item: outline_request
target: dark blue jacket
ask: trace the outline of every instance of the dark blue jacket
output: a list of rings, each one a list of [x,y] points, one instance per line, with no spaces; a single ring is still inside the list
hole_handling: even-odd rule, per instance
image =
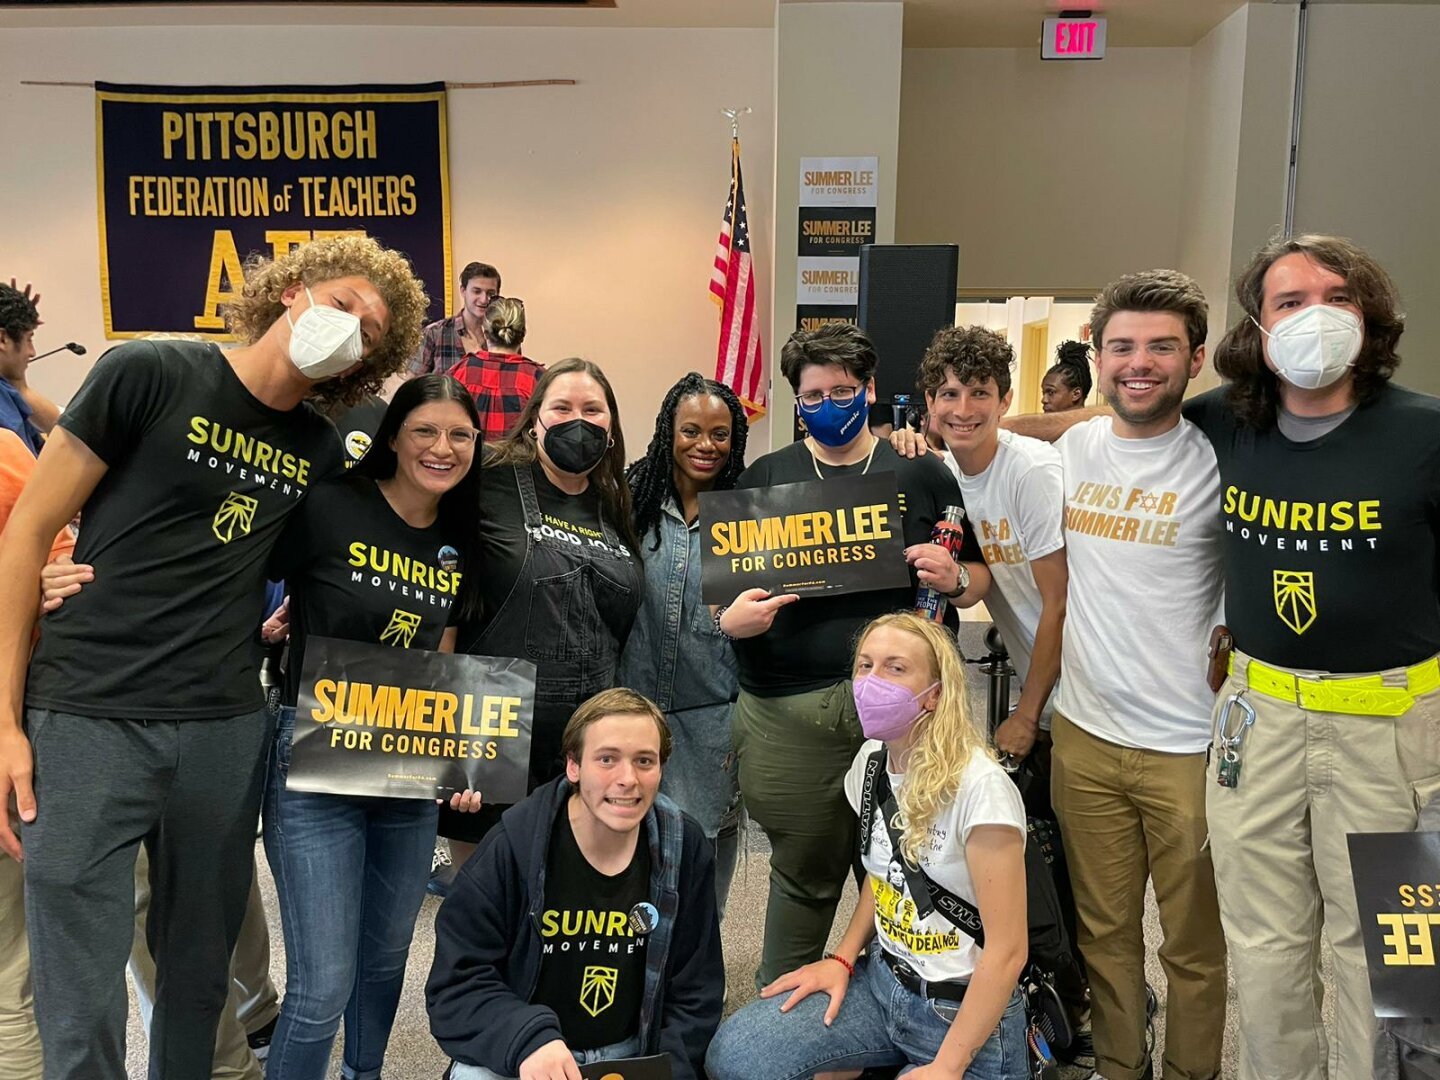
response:
[[[521,1063],[541,1045],[565,1037],[553,1009],[530,1003],[540,974],[542,943],[540,928],[548,850],[554,824],[573,789],[563,776],[508,809],[461,870],[436,920],[436,954],[425,992],[432,1034],[444,1051],[456,1061],[481,1066],[505,1076],[518,1076]],[[661,795],[642,824],[651,855],[650,895],[660,912],[660,924],[648,939],[639,1032],[644,1054],[669,1053],[675,1080],[701,1080],[705,1053],[721,1017],[724,975],[715,898],[713,849],[699,827]]]

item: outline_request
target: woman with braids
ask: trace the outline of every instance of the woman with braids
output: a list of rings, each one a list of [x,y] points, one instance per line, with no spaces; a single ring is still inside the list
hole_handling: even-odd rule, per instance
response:
[[[701,491],[732,489],[743,468],[748,422],[739,400],[729,387],[691,372],[673,386],[662,403],[648,450],[627,472],[645,571],[645,596],[621,660],[618,681],[652,699],[665,711],[674,746],[665,766],[661,790],[692,816],[716,845],[716,903],[722,915],[736,863],[740,809],[737,766],[730,733],[730,715],[738,689],[735,659],[729,641],[716,630],[709,608],[701,600],[700,545],[698,498]]]
[[[845,778],[845,794],[861,821],[861,855],[867,878],[852,919],[835,952],[776,979],[719,1029],[707,1056],[707,1073],[715,1080],[790,1080],[830,1071],[912,1066],[911,1080],[1025,1080],[1030,1076],[1023,1003],[1016,986],[1027,957],[1027,906],[1024,863],[1025,815],[1019,792],[998,764],[968,712],[964,671],[952,637],[938,624],[905,611],[878,617],[862,630],[854,658],[854,700],[866,739]]]
[[[529,771],[530,789],[557,777],[565,769],[560,738],[570,715],[587,697],[614,686],[618,660],[641,600],[643,572],[638,560],[629,489],[624,478],[624,441],[614,393],[603,371],[590,361],[571,357],[548,367],[511,432],[485,454],[480,483],[481,541],[477,563],[484,567],[479,616],[459,627],[456,652],[531,660],[538,668]],[[462,863],[505,807],[488,803],[477,815],[441,808],[440,833],[450,838],[454,862]]]
[[[1089,347],[1082,342],[1071,340],[1061,343],[1057,350],[1057,361],[1047,372],[1042,381],[1042,408],[1044,413],[1063,412],[1084,407],[1092,387]]]

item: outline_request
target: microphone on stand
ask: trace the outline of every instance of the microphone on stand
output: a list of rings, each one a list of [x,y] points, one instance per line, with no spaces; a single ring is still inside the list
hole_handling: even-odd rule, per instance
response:
[[[75,342],[70,342],[61,346],[38,355],[31,358],[31,363],[48,356],[61,351],[67,350],[78,356],[84,356],[87,351],[85,347]]]

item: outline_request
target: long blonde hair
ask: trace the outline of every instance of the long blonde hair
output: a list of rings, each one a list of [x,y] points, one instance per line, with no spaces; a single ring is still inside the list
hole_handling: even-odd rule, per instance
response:
[[[906,859],[917,866],[931,825],[958,794],[961,774],[974,754],[995,756],[974,721],[969,708],[965,670],[955,641],[941,625],[910,612],[898,612],[874,618],[860,633],[856,648],[857,655],[872,632],[885,626],[914,635],[924,643],[929,654],[931,680],[939,682],[939,699],[933,711],[918,721],[918,732],[905,762],[905,782],[899,795],[897,829],[902,833],[901,848]]]

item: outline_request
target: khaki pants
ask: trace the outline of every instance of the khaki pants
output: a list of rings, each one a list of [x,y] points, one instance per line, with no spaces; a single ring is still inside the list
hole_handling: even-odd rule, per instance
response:
[[[1166,1080],[1207,1080],[1219,1076],[1226,1002],[1225,951],[1206,836],[1203,754],[1176,754],[1127,748],[1099,739],[1057,714],[1054,719],[1052,797],[1061,829],[1075,897],[1079,945],[1089,973],[1097,1070],[1108,1080],[1139,1080],[1144,1070],[1146,1016],[1143,923],[1146,879],[1153,881],[1164,939],[1157,952],[1168,981],[1165,1046],[1159,1075]]]
[[[268,933],[258,881],[255,874],[241,932],[232,957],[230,993],[217,1030],[212,1080],[262,1080],[263,1072],[247,1041],[247,1032],[263,1028],[279,1015],[278,997],[269,976],[270,957]],[[143,1019],[148,1028],[155,992],[156,969],[146,943],[145,925],[148,915],[150,894],[148,859],[142,844],[136,866],[136,899],[135,930],[129,968],[137,992]]]
[[[1230,947],[1239,1004],[1241,1080],[1370,1080],[1376,1027],[1346,839],[1346,833],[1406,831],[1415,828],[1419,806],[1440,793],[1440,690],[1424,696],[1401,718],[1311,712],[1254,691],[1245,692],[1257,718],[1243,740],[1239,787],[1223,788],[1207,782],[1208,811],[1223,924]],[[1336,1039],[1329,1045],[1321,1019],[1320,936],[1323,921],[1331,944],[1335,993]],[[1217,712],[1231,695],[1244,689],[1248,657],[1236,653],[1233,673],[1217,698]]]
[[[0,853],[0,1063],[4,1064],[0,1072],[8,1080],[41,1080],[41,1045],[34,1017],[28,946],[23,901],[23,877],[21,865],[6,855]]]

